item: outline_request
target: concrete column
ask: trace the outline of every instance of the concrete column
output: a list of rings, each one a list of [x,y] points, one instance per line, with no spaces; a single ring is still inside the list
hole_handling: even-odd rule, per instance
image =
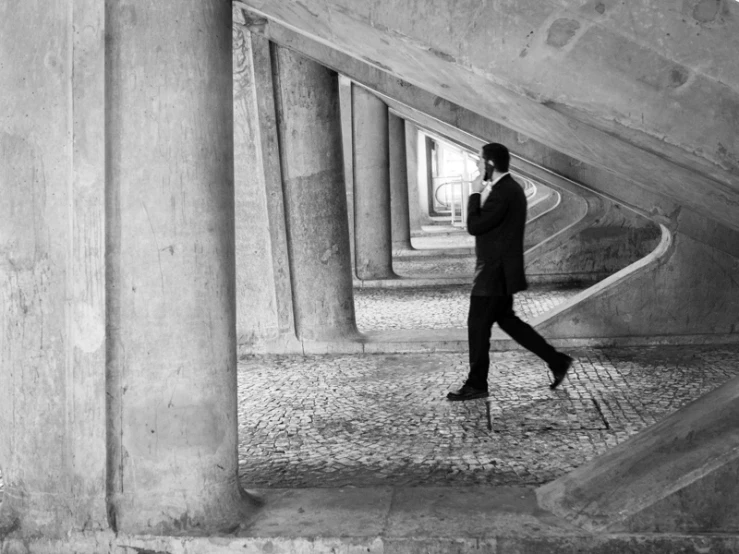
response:
[[[405,120],[391,113],[388,120],[389,136],[390,199],[392,226],[392,249],[408,250],[412,249],[410,238],[410,226],[408,173],[406,149],[406,135]]]
[[[417,138],[416,154],[417,164],[417,179],[419,203],[419,213],[421,225],[427,225],[433,223],[431,216],[433,204],[433,200],[430,196],[430,190],[433,184],[430,178],[430,170],[432,153],[429,149],[429,141],[427,136],[423,133],[419,131],[416,136]]]
[[[353,276],[356,268],[355,257],[355,240],[354,233],[355,229],[354,206],[353,155],[352,122],[352,82],[347,78],[340,75],[339,80],[340,110],[341,115],[342,137],[343,156],[344,164],[344,175],[347,199],[348,222],[351,256],[351,260]]]
[[[363,87],[353,85],[352,90],[354,187],[355,191],[355,247],[356,269],[358,278],[365,280],[395,278],[392,268],[392,242],[391,231],[388,114],[388,109],[385,103]]]
[[[261,35],[250,32],[239,24],[243,16],[240,9],[235,8],[234,57],[234,167],[236,215],[236,252],[237,330],[239,353],[252,353],[256,351],[298,351],[299,347],[295,332],[290,272],[275,108],[271,58],[269,41]]]
[[[420,233],[422,224],[421,210],[419,158],[419,128],[411,121],[405,120],[406,149],[409,205],[409,214],[411,234],[416,233]]]
[[[274,46],[272,51],[285,202],[296,327],[299,339],[306,341],[327,341],[357,337],[354,307],[345,185],[343,173],[342,142],[339,103],[338,74],[288,50]]]
[[[47,4],[24,2],[4,10],[0,22],[0,48],[2,124],[0,128],[0,466],[3,472],[4,495],[0,510],[0,538],[12,532],[15,537],[60,537],[79,529],[94,531],[106,528],[105,333],[104,184],[105,180],[104,117],[104,4],[93,0],[70,0]]]
[[[231,5],[218,0],[151,1],[134,0],[126,2],[109,1],[106,6],[108,50],[106,59],[108,160],[107,177],[107,221],[109,456],[108,474],[110,523],[118,531],[132,533],[214,532],[230,529],[243,519],[245,509],[238,483],[237,445],[232,78]]]

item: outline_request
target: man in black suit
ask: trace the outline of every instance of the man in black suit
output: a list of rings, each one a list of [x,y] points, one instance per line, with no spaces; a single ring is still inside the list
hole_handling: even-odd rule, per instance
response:
[[[491,330],[495,322],[517,342],[544,360],[555,377],[550,387],[554,389],[562,382],[573,361],[571,357],[558,351],[549,344],[530,326],[518,318],[513,311],[513,294],[526,289],[523,242],[527,211],[527,201],[522,186],[508,172],[510,156],[508,149],[503,144],[491,143],[483,146],[478,167],[480,174],[472,184],[473,190],[468,202],[467,219],[467,231],[475,237],[476,264],[468,320],[468,332],[470,368],[468,377],[461,389],[448,393],[447,398],[452,401],[469,400],[488,396],[489,353]]]

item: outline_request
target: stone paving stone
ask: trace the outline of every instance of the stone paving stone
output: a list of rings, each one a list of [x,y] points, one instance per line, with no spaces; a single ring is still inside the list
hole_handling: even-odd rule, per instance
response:
[[[470,285],[415,288],[411,289],[373,289],[367,288],[354,290],[355,309],[357,325],[360,330],[466,328],[467,316],[469,305]],[[582,287],[567,285],[532,285],[530,289],[514,295],[514,310],[524,320],[529,320],[555,307],[582,291]]]
[[[739,373],[739,347],[699,346],[572,350],[576,360],[565,384],[555,392],[548,389],[549,377],[543,363],[527,351],[494,352],[490,381],[493,432],[487,430],[484,399],[451,403],[444,398],[447,391],[460,385],[466,374],[465,353],[334,356],[256,356],[239,363],[239,422],[241,479],[246,487],[303,487],[459,485],[539,485],[568,472]]]

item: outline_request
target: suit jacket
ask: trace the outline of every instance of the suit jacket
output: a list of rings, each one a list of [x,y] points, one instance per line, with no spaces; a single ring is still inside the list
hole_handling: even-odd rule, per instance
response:
[[[480,194],[470,195],[467,211],[467,228],[469,233],[475,236],[476,266],[472,295],[485,296],[510,295],[526,289],[527,285],[524,269],[523,242],[527,211],[527,201],[522,186],[509,175],[505,175],[495,185],[482,206]]]

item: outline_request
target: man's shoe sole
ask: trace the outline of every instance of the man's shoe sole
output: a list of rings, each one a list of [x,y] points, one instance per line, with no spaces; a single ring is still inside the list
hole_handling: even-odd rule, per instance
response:
[[[447,400],[452,401],[464,401],[482,398],[486,398],[490,395],[488,392],[482,392],[466,395],[457,395],[447,394]]]

